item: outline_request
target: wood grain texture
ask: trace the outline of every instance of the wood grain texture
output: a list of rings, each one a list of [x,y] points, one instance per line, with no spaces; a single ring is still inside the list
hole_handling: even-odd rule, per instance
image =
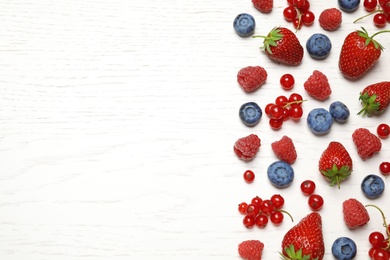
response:
[[[306,204],[307,199],[299,191],[299,184],[308,177],[318,184],[317,192],[326,199],[322,210],[327,260],[332,258],[330,248],[333,240],[342,235],[353,237],[358,246],[358,259],[367,259],[369,232],[382,228],[380,215],[370,208],[372,219],[366,227],[353,231],[348,230],[342,221],[341,204],[344,199],[354,196],[366,203],[376,203],[389,215],[388,191],[376,201],[366,200],[360,190],[360,182],[367,173],[378,173],[378,164],[390,157],[389,140],[383,140],[382,152],[365,162],[359,158],[351,138],[354,129],[365,126],[374,132],[378,123],[389,122],[389,114],[371,118],[357,116],[360,106],[357,93],[367,84],[388,79],[390,37],[384,34],[377,37],[386,49],[375,68],[358,82],[350,82],[341,77],[337,67],[338,53],[345,35],[363,25],[370,31],[377,30],[369,19],[357,25],[351,22],[364,13],[363,7],[353,14],[343,13],[344,24],[337,32],[324,32],[317,23],[296,33],[303,44],[310,35],[316,32],[328,33],[333,45],[332,54],[324,61],[315,61],[306,54],[302,66],[288,67],[272,63],[259,49],[261,42],[257,39],[242,39],[235,34],[231,24],[238,13],[247,12],[254,15],[257,23],[256,34],[265,34],[276,25],[290,26],[281,17],[286,2],[276,2],[273,12],[268,15],[257,12],[250,1],[184,1],[176,0],[158,1],[90,0],[84,1],[17,0],[0,2],[0,258],[8,260],[117,259],[239,259],[236,246],[244,239],[260,239],[266,244],[264,259],[277,259],[282,236],[293,224],[287,218],[279,228],[270,225],[265,229],[245,230],[236,205],[255,196],[269,197],[276,192],[286,197],[286,209],[298,220],[310,212]],[[285,94],[279,86],[279,78],[284,73],[292,73],[296,79],[295,91],[304,94],[303,83],[315,68],[328,75],[333,92],[329,100],[321,102],[310,99],[304,106],[305,115],[314,107],[328,107],[332,101],[340,100],[347,104],[353,114],[346,125],[335,124],[328,136],[314,137],[308,130],[304,119],[299,122],[286,122],[280,131],[272,132],[265,117],[257,127],[247,128],[238,119],[238,107],[246,101],[256,101],[263,107],[278,95]],[[320,155],[330,140],[338,140],[346,146],[354,160],[354,173],[340,190],[330,188],[318,173],[317,164]],[[287,134],[294,140],[299,157],[294,166],[296,179],[291,187],[281,191],[270,186],[265,174],[267,166],[276,159],[269,144]],[[265,66],[269,76],[266,84],[258,91],[249,95],[241,91],[236,82],[237,70],[248,65]],[[232,147],[235,140],[250,133],[257,133],[263,142],[257,159],[245,164],[234,156]],[[316,1],[311,7],[317,16],[324,8],[337,7],[337,3]],[[243,182],[242,173],[249,168],[256,172],[256,181],[250,185]]]

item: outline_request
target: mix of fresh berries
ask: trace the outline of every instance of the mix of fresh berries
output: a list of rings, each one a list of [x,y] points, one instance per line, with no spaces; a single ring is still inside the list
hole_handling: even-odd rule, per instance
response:
[[[288,214],[292,221],[293,220],[291,215],[286,211],[282,209],[285,203],[285,200],[283,196],[279,194],[274,194],[268,199],[263,199],[258,196],[253,197],[250,202],[241,202],[238,206],[238,211],[244,216],[243,220],[243,225],[247,228],[251,228],[255,227],[261,228],[265,228],[269,222],[277,226],[281,224],[284,218],[284,214]]]
[[[238,74],[237,75],[237,81],[240,86],[245,92],[249,93],[253,92],[261,87],[266,81],[268,76],[266,71],[263,67],[259,66],[248,66],[239,70]]]
[[[370,217],[367,210],[363,204],[355,198],[351,198],[346,200],[342,203],[342,209],[344,221],[347,227],[351,229],[353,229],[361,227],[365,225],[369,222],[370,218]]]
[[[353,142],[354,142],[357,149],[358,155],[364,160],[371,158],[374,154],[379,152],[381,150],[382,144],[381,140],[376,135],[372,133],[366,128],[358,128],[353,132],[352,136]]]
[[[234,151],[238,157],[240,159],[244,161],[249,161],[253,159],[256,155],[261,145],[261,141],[259,137],[258,136],[254,134],[250,134],[250,135],[240,138],[235,142],[234,147]]]
[[[253,35],[256,25],[253,15],[243,13],[237,16],[233,24],[236,33],[242,37],[263,38],[262,51],[275,63],[295,67],[303,62],[304,50],[296,33],[304,26],[311,26],[315,20],[315,15],[310,9],[309,0],[287,0],[287,6],[283,11],[283,16],[286,21],[293,23],[295,33],[289,29],[281,26],[275,27],[266,35]],[[317,186],[313,180],[304,180],[300,186],[300,190],[307,198],[308,207],[312,212],[305,217],[288,231],[283,238],[281,255],[283,259],[323,259],[325,250],[321,216],[318,212],[324,205],[324,198],[315,192]],[[342,76],[351,81],[359,79],[372,69],[379,59],[384,48],[380,43],[373,39],[376,35],[390,31],[384,30],[375,32],[371,35],[363,28],[350,32],[343,41],[338,59],[338,67]],[[243,216],[243,225],[248,228],[257,227],[264,228],[269,222],[279,226],[282,222],[285,214],[291,215],[283,210],[284,198],[279,194],[275,194],[269,199],[262,199],[256,195],[249,203],[243,202],[239,204],[238,209]],[[321,175],[331,185],[340,188],[340,184],[350,177],[353,167],[352,158],[344,145],[336,141],[330,141],[318,160],[318,168]],[[288,188],[294,179],[294,171],[291,165],[297,160],[297,153],[292,138],[285,135],[271,143],[271,148],[278,160],[270,164],[267,169],[267,176],[271,184],[277,188]],[[274,130],[280,129],[286,120],[291,119],[298,122],[303,116],[302,102],[306,101],[297,92],[289,95],[278,95],[275,101],[264,106],[264,112],[269,118],[269,125]],[[328,110],[320,107],[312,109],[307,115],[307,124],[311,132],[318,136],[328,134],[334,122],[347,124],[351,112],[346,104],[340,101],[332,101]],[[378,115],[384,113],[390,104],[390,82],[384,81],[368,85],[360,93],[359,100],[363,108],[355,114],[366,116]],[[358,156],[364,161],[380,151],[382,147],[382,139],[386,139],[390,134],[390,125],[383,123],[376,128],[376,135],[366,128],[361,127],[352,132],[351,139],[355,145]],[[319,15],[318,21],[321,28],[330,33],[339,29],[343,22],[343,12],[353,13],[359,7],[361,0],[338,0],[339,9],[334,7],[323,10]],[[364,226],[371,220],[365,206],[355,198],[349,198],[342,203],[342,211],[345,224],[351,230]],[[248,94],[254,92],[266,83],[268,74],[263,66],[248,66],[240,70],[237,75],[237,81],[244,92]],[[376,260],[390,259],[390,226],[386,222],[383,212],[376,205],[366,205],[375,207],[381,212],[386,230],[385,234],[375,231],[370,234],[369,241],[371,248],[368,253],[370,258]],[[323,102],[330,98],[332,90],[326,74],[315,69],[303,85],[310,98]],[[363,8],[370,13],[355,20],[355,23],[372,14],[375,27],[382,28],[390,21],[390,0],[363,0]],[[318,61],[325,59],[330,54],[332,47],[331,39],[323,33],[315,33],[306,40],[306,50],[308,55]],[[234,145],[234,152],[242,161],[250,161],[256,156],[261,145],[260,138],[254,133],[237,140]],[[340,236],[332,243],[331,250],[335,259],[353,259],[357,254],[357,245],[350,237]],[[378,175],[370,174],[361,179],[361,191],[367,199],[376,199],[384,193],[385,181]],[[247,126],[251,127],[259,123],[263,112],[256,102],[246,102],[239,109],[240,120]],[[244,259],[261,259],[264,248],[264,244],[258,240],[247,240],[238,245],[238,253]],[[253,7],[263,14],[271,13],[274,6],[274,0],[252,0]],[[289,73],[285,73],[278,79],[282,90],[289,91],[295,87],[295,77]],[[390,162],[382,161],[377,170],[384,176],[390,176]],[[251,184],[256,176],[252,170],[246,170],[243,175],[244,181]]]

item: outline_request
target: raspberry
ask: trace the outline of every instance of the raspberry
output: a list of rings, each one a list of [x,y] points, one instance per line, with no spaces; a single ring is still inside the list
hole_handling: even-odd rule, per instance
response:
[[[291,164],[296,161],[297,155],[296,150],[293,142],[292,139],[287,136],[283,136],[280,140],[272,143],[271,146],[275,154],[279,159]]]
[[[339,9],[335,8],[331,8],[323,10],[319,17],[319,23],[320,25],[324,30],[333,31],[339,28],[342,22],[342,13]]]
[[[361,202],[353,198],[352,198],[345,200],[342,205],[343,212],[345,224],[346,224],[348,228],[353,229],[365,225],[370,219],[369,215],[367,210]]]
[[[273,7],[273,0],[252,0],[252,2],[255,8],[261,12],[266,13],[268,13],[272,11]]]
[[[327,78],[326,75],[321,72],[317,70],[314,70],[313,73],[307,80],[304,84],[304,87],[308,94],[317,99],[321,101],[325,100],[330,96],[332,92]]]
[[[258,240],[247,240],[242,242],[238,245],[238,249],[239,255],[243,258],[247,260],[261,260],[262,252],[264,248],[264,244]]]
[[[261,145],[261,141],[258,136],[254,134],[250,134],[249,136],[243,137],[237,140],[234,145],[234,151],[241,160],[248,161],[252,160],[256,155]]]
[[[249,66],[243,68],[239,71],[237,76],[237,80],[239,84],[244,91],[248,93],[253,92],[262,86],[265,82],[267,78],[267,74],[266,70],[262,67],[258,66]]]
[[[371,157],[376,153],[380,151],[381,149],[382,144],[380,138],[375,135],[365,128],[357,128],[352,135],[353,142],[354,142],[357,149],[357,151],[359,155],[363,160],[367,159]]]

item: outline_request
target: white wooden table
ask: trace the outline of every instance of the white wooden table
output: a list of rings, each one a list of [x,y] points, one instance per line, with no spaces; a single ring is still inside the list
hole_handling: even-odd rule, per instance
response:
[[[243,39],[235,34],[232,24],[236,15],[245,11],[254,15],[257,23],[256,34],[265,34],[276,25],[291,27],[282,17],[285,1],[275,1],[274,11],[268,15],[257,12],[249,0],[199,1],[166,0],[160,1],[89,0],[85,1],[3,0],[0,5],[0,257],[6,260],[120,259],[239,259],[236,246],[243,240],[258,239],[265,243],[264,259],[277,259],[281,241],[285,232],[311,211],[298,187],[304,179],[313,179],[317,185],[317,192],[325,198],[325,205],[321,211],[326,248],[325,259],[332,259],[330,246],[338,236],[350,236],[358,245],[358,259],[367,259],[369,232],[383,230],[380,214],[370,208],[371,220],[363,229],[349,231],[342,221],[341,202],[351,197],[380,206],[390,218],[389,189],[381,198],[371,201],[365,198],[360,189],[361,180],[369,173],[379,174],[378,164],[390,159],[389,140],[383,140],[382,151],[365,162],[359,158],[351,138],[354,128],[365,127],[374,132],[380,123],[389,123],[389,111],[379,117],[365,118],[355,115],[361,108],[357,95],[368,84],[389,79],[390,53],[390,36],[384,33],[376,38],[386,49],[377,65],[363,78],[356,82],[347,81],[341,75],[336,64],[344,36],[363,25],[370,32],[377,31],[370,18],[353,25],[352,20],[366,13],[362,7],[353,14],[343,13],[343,25],[337,32],[326,32],[320,28],[317,19],[323,9],[337,6],[337,1],[312,1],[311,9],[317,16],[314,26],[302,28],[297,34],[302,44],[315,32],[326,33],[331,39],[333,46],[330,56],[324,61],[312,60],[306,52],[301,66],[289,67],[272,63],[259,49],[261,39]],[[279,132],[270,129],[266,115],[254,129],[244,126],[238,118],[238,107],[246,101],[257,101],[263,108],[277,96],[297,92],[310,100],[304,104],[304,116],[299,123],[287,121]],[[287,217],[279,228],[270,224],[263,230],[256,228],[248,230],[243,226],[236,205],[257,195],[265,198],[280,192],[286,199],[285,209],[295,217],[294,224]],[[317,171],[318,158],[329,142],[334,140],[343,142],[354,161],[354,173],[339,189],[330,187]],[[266,177],[266,168],[276,159],[269,145],[284,135],[290,136],[295,143],[299,159],[293,164],[296,177],[291,187],[281,190],[272,187]],[[335,123],[327,136],[318,137],[308,132],[305,117],[313,107],[327,107],[336,99],[346,103],[351,111],[350,121],[343,125]],[[251,65],[263,66],[268,73],[267,83],[257,92],[247,95],[237,86],[236,75],[239,69]],[[328,75],[333,92],[326,102],[315,101],[306,94],[302,85],[315,68]],[[238,160],[232,148],[236,139],[255,132],[263,141],[257,158],[248,164]],[[279,85],[279,77],[285,73],[292,73],[297,81],[294,90],[286,93]],[[255,183],[244,183],[241,173],[250,168],[256,173]]]

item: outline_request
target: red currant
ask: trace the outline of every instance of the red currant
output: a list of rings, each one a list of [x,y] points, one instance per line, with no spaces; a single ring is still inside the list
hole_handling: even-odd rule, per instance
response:
[[[302,192],[306,196],[312,195],[316,187],[315,183],[311,180],[306,180],[302,182],[300,187]]]
[[[250,170],[246,170],[243,175],[244,180],[248,183],[252,183],[255,178],[255,176],[254,172]]]
[[[243,222],[244,226],[248,227],[246,228],[251,228],[256,224],[256,220],[254,216],[250,215],[246,215],[243,219]]]
[[[242,214],[246,214],[246,210],[248,205],[246,202],[243,202],[239,204],[238,207],[238,211]]]
[[[252,198],[251,203],[259,207],[261,206],[262,200],[260,197],[256,196],[257,197]]]
[[[365,9],[367,12],[371,12],[375,10],[377,6],[377,0],[364,0],[363,5]]]
[[[288,103],[288,98],[284,96],[278,96],[275,101],[275,104],[283,107]]]
[[[289,107],[285,107],[283,110],[283,121],[288,120],[290,117],[290,109]]]
[[[298,104],[292,104],[290,107],[290,116],[293,120],[297,120],[301,118],[303,114],[303,110],[301,106]]]
[[[283,89],[286,90],[290,90],[294,87],[295,81],[293,75],[289,74],[283,74],[280,79],[280,83]]]
[[[286,21],[291,22],[297,17],[297,12],[294,6],[288,6],[284,9],[283,14],[283,15]]]
[[[272,203],[275,208],[275,209],[279,209],[283,207],[285,201],[283,197],[279,194],[275,194],[273,195],[272,195],[270,199]]]
[[[276,105],[271,106],[270,109],[270,117],[274,119],[281,119],[283,116],[283,107],[280,105],[274,104]]]
[[[300,9],[301,12],[303,13],[309,10],[310,8],[310,4],[308,0],[306,0],[304,4]]]
[[[302,23],[301,19],[297,17],[297,19],[296,17],[293,21],[293,25],[295,29],[296,28],[297,30],[301,29],[302,25]]]
[[[390,126],[384,123],[379,125],[378,125],[377,129],[377,133],[379,137],[383,139],[387,138],[390,134]]]
[[[381,246],[385,238],[383,234],[382,233],[378,231],[373,231],[375,232],[370,233],[369,238],[369,242],[372,246],[372,247],[376,248]]]
[[[263,213],[267,215],[271,214],[272,210],[273,212],[275,208],[271,200],[266,199],[265,201],[264,199],[260,207],[260,208]]]
[[[293,0],[293,5],[299,9],[301,9],[305,4],[305,0]]]
[[[270,116],[270,108],[275,104],[272,103],[268,103],[270,104],[267,104],[264,110],[264,111],[266,114],[266,115]]]
[[[374,15],[373,20],[375,26],[379,28],[383,28],[386,24],[387,22],[385,14],[381,13],[378,13]]]
[[[273,130],[278,130],[282,127],[283,121],[283,119],[275,119],[272,118],[269,120],[269,124]]]
[[[278,211],[273,211],[270,216],[270,219],[272,223],[276,225],[280,225],[282,223],[284,216],[282,212]]]
[[[313,211],[317,211],[321,209],[323,206],[324,202],[323,197],[317,194],[313,194],[309,196],[308,203],[310,207]]]
[[[300,94],[296,93],[292,93],[289,98],[289,102],[291,103],[294,102],[301,105],[302,103],[303,98],[302,97]]]
[[[268,217],[264,214],[260,214],[256,217],[255,222],[256,226],[261,228],[265,227],[268,223]]]
[[[250,205],[249,203],[246,209],[246,215],[250,216],[254,216],[254,217],[258,215],[260,211],[260,207],[254,204],[250,203]]]
[[[390,162],[383,162],[379,165],[379,169],[382,174],[382,175],[387,176],[389,176],[390,174]]]
[[[302,22],[305,26],[309,26],[313,24],[315,19],[315,16],[313,12],[309,11],[305,11],[302,15],[301,20],[302,18]]]
[[[375,249],[372,254],[372,259],[377,260],[388,260],[389,256],[389,255],[388,251],[382,248],[375,248]]]

